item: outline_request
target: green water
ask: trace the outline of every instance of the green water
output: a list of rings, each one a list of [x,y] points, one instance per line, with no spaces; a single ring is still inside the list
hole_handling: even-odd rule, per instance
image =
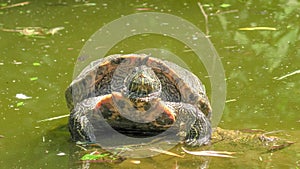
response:
[[[65,27],[54,36],[38,37],[28,37],[22,36],[17,33],[0,31],[0,71],[1,75],[0,82],[0,134],[5,137],[0,139],[0,168],[70,168],[75,166],[70,149],[75,146],[69,139],[69,135],[66,128],[58,129],[56,128],[67,124],[67,118],[46,122],[37,123],[37,121],[52,117],[68,114],[63,92],[72,80],[73,74],[73,69],[82,47],[92,34],[106,24],[125,15],[142,12],[162,12],[182,17],[195,25],[204,32],[206,30],[204,17],[196,1],[125,1],[91,1],[86,5],[81,1],[40,1],[36,0],[27,5],[0,10],[0,27],[8,29],[14,29],[18,27]],[[208,16],[208,24],[210,39],[220,56],[225,72],[227,87],[227,101],[219,127],[233,129],[258,128],[270,131],[277,130],[283,130],[284,136],[297,143],[285,149],[271,154],[255,154],[250,151],[241,155],[236,159],[229,159],[211,158],[207,164],[210,168],[299,168],[300,158],[299,134],[300,126],[300,97],[300,74],[295,74],[278,80],[278,78],[300,69],[300,37],[299,33],[300,5],[299,1],[239,1],[216,2],[201,1]],[[173,39],[158,35],[142,35],[123,40],[111,49],[108,53],[129,53],[147,48],[162,48],[182,57],[183,61],[206,85],[210,98],[210,90],[209,79],[203,66],[199,67],[199,62],[192,61],[185,58],[193,55],[183,44]],[[141,164],[134,164],[127,160],[120,164],[112,165],[93,165],[89,168],[177,168],[198,168],[202,165],[201,158],[191,156],[187,156],[183,159],[162,155],[151,158],[141,159]],[[277,30],[238,30],[246,27],[269,27]],[[22,94],[33,98],[24,100],[17,99],[15,94]],[[63,156],[57,156],[62,152],[67,154]],[[40,66],[34,66],[33,63],[40,63]],[[17,106],[19,102],[23,102],[22,106]],[[21,2],[14,1],[8,4]]]

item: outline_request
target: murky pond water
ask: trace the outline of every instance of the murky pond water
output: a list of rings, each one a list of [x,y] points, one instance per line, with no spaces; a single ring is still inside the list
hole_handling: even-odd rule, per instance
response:
[[[139,159],[141,164],[133,164],[129,159],[119,164],[92,164],[89,168],[197,168],[205,166],[211,168],[300,168],[300,162],[300,130],[300,91],[299,87],[300,83],[300,35],[299,31],[300,3],[292,0],[272,1],[226,1],[226,3],[205,1],[201,1],[203,9],[208,17],[207,23],[204,19],[204,15],[196,1],[161,1],[157,2],[133,1],[91,1],[87,2],[66,0],[40,1],[36,0],[22,6],[13,6],[9,8],[4,8],[23,1],[1,1],[0,14],[0,70],[1,74],[0,83],[0,120],[0,168],[76,168],[76,161],[72,160],[72,149],[75,145],[70,140],[68,130],[62,126],[67,125],[67,118],[45,122],[38,121],[52,117],[68,114],[68,110],[65,103],[64,92],[72,80],[74,67],[81,49],[92,34],[111,21],[130,14],[146,12],[162,12],[178,16],[187,20],[195,25],[204,32],[209,31],[209,37],[219,54],[224,67],[227,87],[226,94],[227,101],[219,126],[223,128],[234,129],[257,128],[272,131],[282,130],[282,136],[296,143],[285,149],[272,153],[254,152],[250,149],[238,154],[236,159],[212,158],[206,158],[191,156],[186,156],[182,159],[165,155],[161,155],[151,158]],[[204,66],[200,62],[189,59],[195,57],[193,52],[182,43],[174,39],[161,35],[146,34],[127,38],[117,44],[109,50],[108,54],[119,53],[130,53],[148,48],[160,48],[180,56],[183,61],[206,85],[209,97],[211,97],[210,81]],[[52,35],[38,36],[25,36],[16,31],[25,27],[33,27],[52,28],[65,27]],[[23,94],[30,98],[24,100],[16,98],[16,94]],[[180,153],[180,147],[173,150]],[[85,59],[83,55],[80,59]]]

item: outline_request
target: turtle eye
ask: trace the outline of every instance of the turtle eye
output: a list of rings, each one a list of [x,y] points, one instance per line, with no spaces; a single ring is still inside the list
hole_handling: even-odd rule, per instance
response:
[[[140,93],[141,96],[143,96],[147,95],[148,92],[146,90],[142,90]]]

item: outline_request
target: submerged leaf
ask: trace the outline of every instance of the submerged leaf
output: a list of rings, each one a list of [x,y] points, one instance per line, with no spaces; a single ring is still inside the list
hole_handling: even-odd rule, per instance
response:
[[[36,62],[35,63],[34,61],[33,66],[40,66],[40,63]]]
[[[38,80],[38,77],[31,77],[30,80],[33,81]]]
[[[220,7],[225,8],[232,6],[230,4],[226,4],[224,3],[220,5]]]
[[[17,105],[17,107],[23,106],[24,104],[24,102],[18,102]]]
[[[234,40],[239,44],[244,44],[245,45],[251,43],[251,41],[246,35],[242,33],[237,31],[236,33],[235,31]]]

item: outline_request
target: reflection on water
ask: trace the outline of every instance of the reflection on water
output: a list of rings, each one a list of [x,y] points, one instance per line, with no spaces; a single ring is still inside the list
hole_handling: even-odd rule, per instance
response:
[[[87,3],[83,1],[51,1],[47,2],[34,0],[27,5],[0,9],[0,29],[17,29],[21,27],[39,27],[46,28],[65,27],[54,35],[35,37],[23,35],[17,32],[10,32],[0,31],[0,42],[1,46],[0,57],[1,86],[0,113],[1,124],[0,133],[5,138],[0,138],[0,166],[4,168],[66,168],[73,166],[70,161],[74,144],[70,143],[67,129],[53,129],[67,123],[67,118],[63,119],[40,123],[36,121],[69,113],[64,100],[64,90],[72,80],[73,70],[78,55],[85,42],[94,32],[107,23],[122,16],[140,12],[163,12],[182,17],[193,23],[205,32],[206,27],[204,17],[196,1],[192,2],[183,0],[176,3],[170,0],[157,2],[123,1],[104,1]],[[284,130],[283,135],[291,140],[299,142],[300,117],[299,112],[300,77],[299,73],[300,50],[299,31],[300,3],[296,1],[280,1],[272,2],[262,1],[230,1],[225,4],[206,1],[201,2],[208,17],[208,25],[210,38],[221,57],[226,74],[227,88],[227,102],[220,126],[224,128],[238,129],[245,128],[261,128],[269,131],[278,130]],[[185,45],[171,38],[155,35],[149,35],[129,38],[115,45],[107,54],[118,53],[129,53],[148,48],[157,48],[169,51],[180,57],[189,67],[203,82],[210,92],[209,81],[205,68],[193,60],[186,59],[195,55]],[[231,159],[211,158],[206,165],[212,168],[220,168],[226,166],[230,168],[299,168],[299,145],[296,143],[288,148],[271,154],[259,154],[250,150],[240,154],[237,159]],[[133,164],[128,160],[115,166],[105,164],[102,168],[133,168],[196,168],[202,165],[200,157],[187,156],[183,159],[162,155],[151,158],[141,159],[141,164]],[[22,100],[15,98],[16,94],[24,94],[32,99]],[[268,29],[256,30],[239,29],[240,28],[268,27]],[[0,2],[1,6],[14,4],[10,2]],[[98,164],[90,168],[101,168]],[[179,154],[181,149],[175,149]],[[293,75],[284,77],[289,73]],[[67,154],[59,156],[62,152]]]

